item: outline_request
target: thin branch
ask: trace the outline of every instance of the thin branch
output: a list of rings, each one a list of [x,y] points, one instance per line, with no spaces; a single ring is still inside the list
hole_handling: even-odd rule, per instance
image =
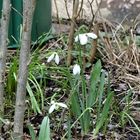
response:
[[[64,0],[65,4],[65,6],[68,18],[71,19],[70,17],[69,10],[68,12],[67,0]]]
[[[77,15],[79,3],[79,0],[74,0],[73,3],[73,13],[71,21],[71,26],[69,35],[68,48],[67,64],[69,66],[71,64],[72,58],[72,53],[74,38],[74,34],[76,22]]]
[[[61,21],[60,23],[59,13],[56,0],[54,0],[54,2],[56,10],[57,14],[56,12],[57,20],[60,26]]]
[[[92,17],[89,28],[89,32],[90,31],[94,21],[95,17],[92,4],[93,4],[94,0],[92,0],[90,3],[90,0],[88,0],[88,2],[90,6]]]
[[[23,30],[21,46],[20,52],[19,69],[17,85],[16,98],[15,116],[14,117],[14,131],[13,135],[14,139],[23,140],[23,128],[24,116],[25,108],[26,92],[26,88],[28,72],[28,67],[30,60],[29,56],[30,52],[30,48],[31,36],[32,23],[33,15],[36,3],[36,0],[24,0],[23,3]]]
[[[83,0],[81,2],[81,4],[79,10],[77,13],[77,17],[76,18],[79,16],[82,10],[83,6]]]

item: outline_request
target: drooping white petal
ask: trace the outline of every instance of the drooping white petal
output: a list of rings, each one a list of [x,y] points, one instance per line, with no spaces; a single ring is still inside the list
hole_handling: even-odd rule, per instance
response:
[[[78,42],[79,40],[79,36],[78,34],[75,38],[75,42]]]
[[[53,103],[49,109],[49,114],[50,114],[55,110],[56,106],[55,102],[54,105]]]
[[[79,65],[77,64],[75,64],[73,68],[73,74],[75,75],[80,74],[80,72],[81,70]]]
[[[81,41],[80,42],[80,44],[83,45],[87,44],[88,40],[88,36],[87,38],[86,34],[80,34],[75,37],[75,42]]]
[[[56,52],[55,57],[55,62],[58,66],[60,60],[59,57],[59,56]]]
[[[56,53],[54,53],[50,55],[47,60],[47,63],[51,62],[54,58],[55,54]]]
[[[97,35],[93,33],[86,33],[87,36],[93,39],[97,39]]]
[[[58,102],[60,103],[56,103],[57,105],[64,108],[68,108],[66,104],[62,103]]]
[[[75,37],[75,42],[80,42],[81,37],[82,39],[83,34],[80,34]]]
[[[79,40],[80,38],[80,44],[83,45],[87,44],[88,40],[88,38],[85,34],[81,34]]]

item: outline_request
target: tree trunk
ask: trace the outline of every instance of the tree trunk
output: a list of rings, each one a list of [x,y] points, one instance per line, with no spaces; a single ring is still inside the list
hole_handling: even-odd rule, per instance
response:
[[[16,95],[16,105],[15,109],[14,124],[14,135],[13,133],[14,140],[23,140],[23,131],[24,115],[25,109],[26,91],[26,87],[28,72],[29,59],[30,51],[31,33],[32,25],[33,15],[36,3],[36,0],[23,0],[23,30],[21,46],[20,53],[19,67],[18,80]],[[41,14],[40,16],[42,16]]]
[[[6,61],[7,48],[8,42],[7,44],[8,36],[8,29],[9,25],[10,13],[11,8],[10,5],[10,0],[3,0],[3,4],[2,17],[1,21],[0,34],[1,34],[0,37],[0,118],[3,118],[4,107],[3,105],[4,91],[5,77]],[[1,132],[1,128],[2,124],[0,120],[0,134]]]

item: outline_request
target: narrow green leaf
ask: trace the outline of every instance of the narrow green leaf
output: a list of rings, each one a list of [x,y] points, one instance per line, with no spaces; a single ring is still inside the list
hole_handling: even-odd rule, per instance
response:
[[[77,118],[81,115],[82,111],[81,113],[80,101],[79,100],[76,92],[74,92],[71,96],[71,105],[72,111]],[[84,125],[82,117],[80,119],[80,123],[82,127],[82,129],[84,129]]]
[[[7,84],[6,88],[8,93],[11,94],[13,92],[15,92],[16,86],[16,80],[14,76],[15,73],[16,75],[18,67],[18,63],[16,59],[14,58],[13,62],[12,63],[9,68],[7,79]]]
[[[32,105],[32,107],[35,113],[38,112],[40,114],[42,114],[38,104],[36,100],[32,90],[28,82],[27,81],[27,86],[26,86],[28,93],[29,93]]]
[[[97,107],[98,112],[97,116],[98,118],[101,110],[102,104],[101,105],[102,102],[104,89],[105,79],[105,73],[103,72],[100,79],[100,84],[98,90],[99,97],[99,101],[98,108]]]
[[[31,76],[33,80],[29,79],[27,79],[33,83],[35,88],[36,88],[37,92],[40,93],[41,99],[41,106],[43,110],[44,106],[44,99],[43,92],[39,84],[34,76],[30,73]]]
[[[101,61],[100,60],[98,61],[97,62],[94,67],[91,74],[90,83],[90,91],[89,95],[87,99],[87,107],[90,107],[95,103],[97,94],[96,92],[96,88],[98,83],[100,79],[101,69]]]
[[[30,125],[32,124],[28,124],[27,126],[29,130],[31,138],[31,140],[36,140],[36,135],[32,126]]]
[[[83,120],[84,124],[84,133],[87,134],[89,130],[91,124],[91,120],[89,119],[91,119],[91,115],[89,110],[88,110],[83,114],[83,118],[84,122]]]
[[[99,131],[99,130],[103,125],[106,119],[107,119],[107,114],[108,116],[110,106],[112,101],[113,94],[111,91],[108,95],[104,105],[103,109],[101,113],[101,117],[97,119],[97,123],[96,126],[93,136],[97,136],[96,135]]]
[[[132,122],[140,134],[140,128],[136,123],[134,120],[128,113],[124,112],[124,113]]]
[[[50,124],[49,117],[48,116],[44,117],[44,118],[42,122],[39,134],[39,139],[37,140],[51,140],[50,137]]]

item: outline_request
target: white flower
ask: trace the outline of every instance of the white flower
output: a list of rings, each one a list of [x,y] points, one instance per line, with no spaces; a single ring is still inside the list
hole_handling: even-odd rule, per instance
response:
[[[88,40],[88,38],[96,39],[97,37],[97,35],[93,33],[83,33],[85,34],[80,34],[75,37],[75,42],[81,41],[80,42],[80,44],[83,45],[87,44]]]
[[[84,34],[78,34],[80,35],[76,36],[75,41],[76,42],[80,41],[80,44],[83,45],[87,44],[88,40],[87,36]]]
[[[48,57],[47,62],[48,63],[52,61],[53,59],[58,66],[60,60],[59,58],[59,55],[55,52],[53,53]]]
[[[86,33],[87,36],[93,39],[97,39],[97,35],[93,33]]]
[[[54,58],[55,54],[56,53],[54,53],[50,55],[47,61],[47,63],[51,62]]]
[[[75,75],[80,74],[80,72],[81,70],[79,65],[77,64],[75,64],[73,68],[73,74]]]
[[[68,108],[66,104],[59,102],[51,101],[51,107],[49,109],[49,114],[51,114],[56,108],[56,111],[59,107]]]
[[[58,66],[60,60],[58,54],[56,52],[55,58],[55,62]]]

